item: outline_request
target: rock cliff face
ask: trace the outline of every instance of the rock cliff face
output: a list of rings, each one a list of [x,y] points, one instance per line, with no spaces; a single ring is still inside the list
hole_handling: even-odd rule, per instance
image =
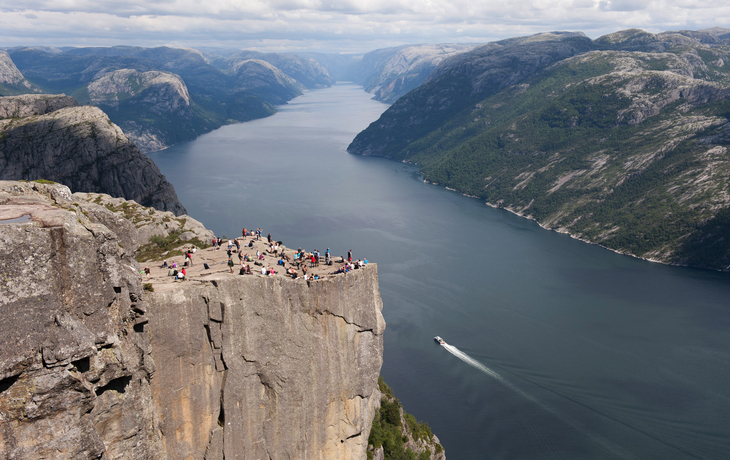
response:
[[[365,459],[369,430],[380,400],[377,379],[382,361],[383,320],[375,265],[315,283],[279,277],[218,275],[205,282],[162,285],[153,293],[143,290],[138,264],[133,258],[139,238],[135,225],[107,206],[110,199],[87,194],[72,194],[66,186],[0,181],[0,254],[3,280],[0,297],[0,450],[10,459],[221,459],[250,458]],[[29,222],[7,222],[28,214]]]
[[[110,211],[98,205],[78,203],[65,186],[0,181],[0,258],[3,262],[0,297],[0,450],[7,459],[37,459],[164,458],[149,383],[154,367],[149,355],[146,333],[135,324],[140,312],[145,310],[133,245],[134,226],[126,220],[113,218]],[[33,221],[8,225],[1,221],[29,214]],[[98,224],[93,214],[109,214],[109,226]]]
[[[193,133],[197,131],[190,125],[205,125],[206,121],[200,119],[192,109],[193,104],[183,79],[178,75],[168,72],[153,71],[141,72],[131,69],[122,69],[107,73],[103,73],[86,86],[91,102],[98,106],[114,120],[143,152],[150,152],[167,148],[177,140],[186,138],[184,132]]]
[[[137,96],[154,87],[155,91],[148,91],[140,102],[150,104],[150,110],[158,114],[174,113],[188,109],[191,103],[187,88],[180,76],[167,72],[151,71],[142,73],[132,69],[123,69],[108,73],[96,79],[87,86],[92,103],[113,106],[117,106],[122,101]]]
[[[4,96],[37,91],[35,87],[29,83],[15,65],[6,51],[0,49],[0,96]]]
[[[256,59],[250,59],[242,61],[236,63],[232,69],[236,78],[235,86],[237,91],[245,91],[258,96],[270,103],[275,104],[282,104],[295,97],[302,94],[301,92],[302,86],[295,80],[288,76],[268,62]]]
[[[165,449],[172,458],[240,459],[253,458],[364,459],[369,431],[380,397],[376,382],[382,361],[382,334],[384,327],[375,266],[353,274],[310,283],[278,277],[251,277],[213,280],[206,286],[189,286],[154,295],[150,311],[150,342],[158,369],[152,381],[152,392],[157,405]]]
[[[7,116],[28,115],[21,118],[0,118],[0,180],[24,180],[45,179],[66,184],[74,191],[107,193],[111,195],[133,200],[143,205],[171,211],[177,215],[184,214],[185,210],[177,198],[174,188],[159,171],[156,165],[127,138],[118,126],[114,125],[102,111],[95,107],[74,107],[75,103],[71,98],[39,96],[0,97],[0,112]]]
[[[411,45],[377,50],[367,53],[357,62],[351,63],[348,72],[348,77],[353,81],[364,86],[365,90],[373,94],[376,100],[391,103],[418,86],[423,83],[435,68],[446,58],[472,49],[474,45],[458,44],[429,44],[427,45]]]

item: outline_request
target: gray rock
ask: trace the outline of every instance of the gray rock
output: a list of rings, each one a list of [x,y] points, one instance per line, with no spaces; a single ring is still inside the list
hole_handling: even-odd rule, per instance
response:
[[[476,46],[465,44],[427,44],[425,45],[408,45],[399,47],[376,50],[365,54],[359,62],[351,64],[348,76],[354,81],[364,86],[366,90],[374,95],[374,99],[392,103],[406,93],[422,84],[434,69],[447,57],[468,51]]]
[[[186,212],[177,198],[174,188],[165,178],[151,159],[142,153],[100,109],[93,107],[66,107],[58,110],[26,117],[0,120],[0,180],[26,180],[45,179],[66,184],[72,191],[106,193],[179,215]],[[43,96],[21,96],[0,99],[0,107],[7,105],[13,107],[22,99],[41,109],[23,108],[19,110],[25,113],[48,109],[55,104],[70,104],[67,98],[45,100]]]
[[[11,459],[195,459],[276,458],[365,459],[367,440],[380,395],[376,382],[381,367],[384,326],[376,265],[316,282],[276,277],[218,275],[201,284],[185,283],[160,285],[157,293],[143,291],[139,273],[140,267],[133,257],[140,239],[134,223],[123,217],[126,211],[140,206],[127,201],[113,211],[113,197],[71,193],[65,185],[0,181],[0,255],[3,279],[0,301],[0,408],[3,424],[0,451]],[[1,221],[30,214],[31,222],[7,224]],[[170,213],[146,212],[154,222]]]
[[[0,291],[0,410],[3,420],[3,435],[0,439],[0,449],[6,458],[21,459],[50,458],[67,459],[126,458],[149,459],[165,458],[158,435],[146,368],[140,365],[141,354],[147,349],[145,333],[136,331],[130,321],[134,316],[131,300],[143,297],[137,263],[133,260],[134,248],[123,248],[114,232],[105,226],[91,222],[77,207],[67,186],[0,181],[0,220],[27,214],[33,219],[29,223],[0,224],[0,257],[2,261],[3,285]],[[117,226],[117,232],[134,232],[134,226]],[[126,241],[135,239],[127,234]]]
[[[240,277],[224,275],[202,286],[182,285],[171,291],[155,293],[150,320],[151,344],[156,362],[171,363],[158,371],[151,386],[158,406],[164,443],[169,446],[178,440],[170,457],[220,458],[219,447],[227,458],[311,458],[364,459],[370,427],[380,396],[377,379],[382,361],[382,335],[385,325],[381,313],[382,304],[378,292],[376,267],[372,264],[366,269],[316,282],[276,277]],[[220,358],[225,367],[217,367]]]
[[[60,109],[70,107],[77,107],[78,103],[74,98],[63,95],[19,95],[21,96],[0,97],[0,119],[13,118],[21,118],[39,115],[45,115]]]

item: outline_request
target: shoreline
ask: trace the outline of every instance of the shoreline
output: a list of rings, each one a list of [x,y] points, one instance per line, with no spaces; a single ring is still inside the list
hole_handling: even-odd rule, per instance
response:
[[[730,267],[723,269],[716,269],[692,266],[690,265],[667,262],[652,258],[642,257],[629,252],[615,249],[606,246],[580,237],[571,233],[563,227],[552,228],[545,225],[540,222],[532,216],[528,216],[511,208],[485,201],[485,205],[494,209],[503,210],[517,216],[534,222],[542,229],[569,236],[571,238],[587,244],[593,245],[620,255],[628,256],[636,259],[668,266],[712,271],[722,273],[726,273],[730,272]],[[462,192],[460,190],[437,183],[432,182],[424,178],[423,182],[427,184],[445,188],[446,190],[458,193],[465,197],[482,200],[480,197]],[[413,165],[417,164],[406,162],[404,159],[403,163],[407,163]]]

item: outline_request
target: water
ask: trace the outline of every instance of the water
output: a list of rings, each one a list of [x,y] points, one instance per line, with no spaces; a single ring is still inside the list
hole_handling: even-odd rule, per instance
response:
[[[386,108],[354,85],[341,84],[326,90],[312,91],[284,106],[274,117],[224,128],[151,156],[174,185],[191,215],[219,234],[238,235],[242,227],[260,227],[290,246],[333,251],[336,257],[349,251],[378,263],[386,323],[383,376],[410,413],[428,422],[445,446],[449,460],[476,459],[726,459],[730,450],[730,277],[726,274],[658,265],[623,256],[539,228],[536,224],[425,182],[414,167],[386,160],[350,155],[345,150],[350,141]],[[449,344],[443,348],[432,340],[437,334]]]

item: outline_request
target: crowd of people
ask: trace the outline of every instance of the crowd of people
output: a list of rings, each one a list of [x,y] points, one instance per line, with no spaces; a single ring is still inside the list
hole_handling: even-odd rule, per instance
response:
[[[294,279],[315,280],[322,279],[326,276],[339,274],[362,268],[367,264],[368,260],[353,260],[353,250],[349,250],[346,257],[334,258],[329,247],[323,252],[317,249],[307,251],[300,247],[296,250],[286,248],[281,241],[275,241],[269,233],[263,242],[263,232],[261,228],[251,229],[242,228],[242,237],[228,239],[217,237],[211,239],[211,248],[200,256],[203,267],[196,267],[195,272],[205,273],[213,265],[220,264],[222,256],[213,255],[224,248],[227,256],[224,270],[231,274],[236,273],[240,275],[259,274],[267,276],[278,275],[290,277]],[[196,248],[192,246],[184,251],[182,264],[173,260],[165,260],[159,268],[167,271],[167,275],[183,281],[189,278],[188,272],[194,265],[193,260],[198,257]],[[149,267],[144,267],[142,274],[146,274],[148,281],[152,273]]]

